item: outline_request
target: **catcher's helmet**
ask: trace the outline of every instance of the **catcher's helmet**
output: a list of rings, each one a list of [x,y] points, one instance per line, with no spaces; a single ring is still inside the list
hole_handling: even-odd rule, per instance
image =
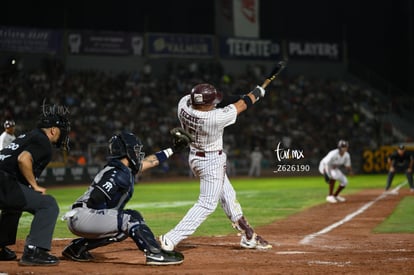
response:
[[[341,148],[349,147],[349,143],[347,141],[343,140],[339,140],[338,145],[339,150]]]
[[[13,127],[15,127],[15,121],[13,120],[6,120],[4,123],[4,128],[7,129]]]
[[[222,99],[222,94],[218,91],[216,89],[213,85],[205,83],[201,84],[199,84],[193,87],[191,91],[191,104],[194,105],[214,105],[220,103]]]
[[[129,166],[134,174],[135,174],[139,171],[141,167],[141,163],[146,153],[141,152],[143,146],[141,142],[134,134],[126,132],[121,132],[123,133],[112,136],[109,141],[108,150],[109,155],[107,159],[118,159],[126,157],[129,161]]]

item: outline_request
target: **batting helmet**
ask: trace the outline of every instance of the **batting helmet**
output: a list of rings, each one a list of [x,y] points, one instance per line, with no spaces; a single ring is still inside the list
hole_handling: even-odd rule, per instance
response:
[[[6,120],[4,123],[4,128],[7,129],[13,127],[15,127],[15,121],[13,120]]]
[[[191,91],[191,104],[194,105],[214,105],[220,103],[222,99],[222,94],[218,91],[216,89],[213,85],[205,83],[201,84],[199,84],[193,87]]]
[[[141,142],[134,134],[126,132],[122,132],[121,134],[115,135],[111,137],[109,141],[108,150],[109,154],[108,159],[118,159],[126,157],[129,161],[129,166],[135,175],[140,169],[141,163],[146,153],[141,152],[143,146]]]
[[[349,143],[347,141],[343,140],[339,140],[338,145],[339,150],[340,148],[349,147]]]

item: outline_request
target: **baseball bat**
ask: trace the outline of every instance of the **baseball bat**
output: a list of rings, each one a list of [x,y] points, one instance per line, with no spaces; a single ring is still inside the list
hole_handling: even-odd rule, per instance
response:
[[[264,89],[275,79],[277,75],[279,75],[282,70],[286,67],[287,63],[286,61],[279,61],[272,70],[268,77],[265,80],[261,86]]]

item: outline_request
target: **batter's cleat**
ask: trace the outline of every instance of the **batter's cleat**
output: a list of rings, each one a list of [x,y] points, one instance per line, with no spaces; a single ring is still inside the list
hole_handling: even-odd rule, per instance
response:
[[[243,234],[241,238],[240,245],[241,247],[249,249],[253,249],[255,248],[257,244],[256,239],[256,234],[249,240],[248,241],[247,237]]]
[[[46,249],[40,248],[35,246],[29,245],[30,246],[25,246],[23,254],[19,262],[19,265],[24,266],[51,266],[58,265],[60,260],[56,257],[48,253]]]
[[[272,248],[272,245],[267,241],[260,236],[258,234],[256,237],[256,246],[255,248],[259,250],[267,250]]]
[[[82,262],[88,262],[93,260],[94,258],[86,248],[85,246],[77,245],[73,243],[72,243],[66,247],[62,252],[62,255],[67,258],[75,261]]]
[[[241,247],[248,249],[252,249],[265,250],[270,249],[273,247],[269,243],[260,236],[258,236],[255,232],[253,236],[249,241],[246,236],[247,235],[242,235],[240,243]]]
[[[340,202],[344,202],[347,200],[345,198],[338,195],[339,196],[335,196],[336,201]]]
[[[330,195],[332,196],[327,196],[326,199],[327,202],[332,203],[337,203],[337,201],[334,196]]]
[[[1,247],[0,248],[0,261],[8,261],[15,260],[17,257],[14,251],[11,250],[5,246]]]
[[[159,265],[157,266],[164,265],[176,265],[181,264],[184,260],[184,256],[182,253],[175,251],[164,251],[162,249],[160,253],[150,253],[146,255],[146,265]]]
[[[171,240],[168,239],[165,235],[161,235],[159,238],[160,243],[163,250],[166,251],[173,251],[174,249],[174,245]]]

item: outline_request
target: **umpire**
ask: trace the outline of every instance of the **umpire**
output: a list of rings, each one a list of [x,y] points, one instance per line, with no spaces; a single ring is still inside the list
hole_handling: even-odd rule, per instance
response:
[[[389,169],[385,190],[388,191],[391,186],[394,176],[396,172],[405,172],[410,188],[411,192],[414,192],[413,176],[412,172],[414,161],[413,155],[405,150],[405,146],[401,144],[396,151],[389,155],[387,161],[388,161]]]
[[[52,144],[59,148],[68,149],[70,124],[66,116],[67,108],[53,105],[41,115],[36,129],[19,136],[8,146],[0,151],[0,260],[5,261],[13,260],[17,258],[15,253],[6,246],[16,244],[16,237],[19,220],[23,211],[29,212],[34,216],[29,233],[26,239],[23,254],[18,265],[56,265],[60,262],[58,258],[48,253],[50,251],[53,233],[59,212],[59,208],[54,198],[46,193],[46,188],[39,186],[37,180],[52,158]]]

